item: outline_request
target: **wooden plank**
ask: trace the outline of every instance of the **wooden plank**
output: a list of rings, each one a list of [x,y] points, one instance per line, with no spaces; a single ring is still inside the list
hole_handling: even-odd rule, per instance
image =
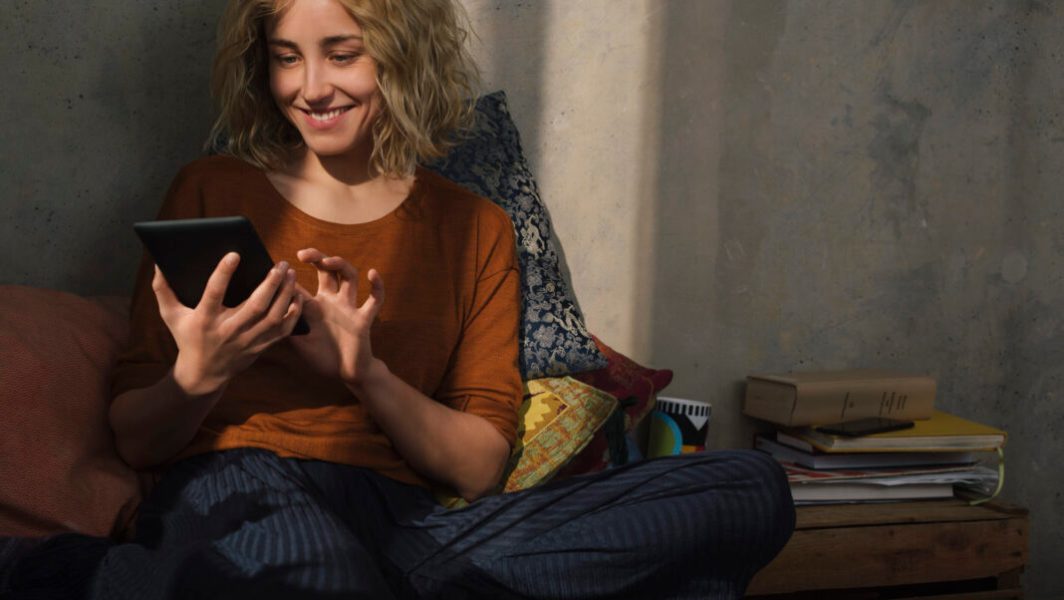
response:
[[[992,577],[1023,567],[1027,559],[1027,519],[1018,517],[983,521],[900,524],[839,528],[810,529],[797,531],[776,559],[755,576],[748,589],[748,594],[767,594],[808,590],[876,587]]]
[[[990,600],[1023,599],[1022,589],[1017,588],[998,590],[974,591],[967,591],[959,593],[948,593],[929,595],[898,595],[897,588],[874,589],[867,588],[854,590],[822,590],[814,592],[805,592],[782,594],[746,596],[749,600],[817,600],[880,600],[886,598],[898,600]]]
[[[1009,589],[1007,590],[997,590],[977,592],[968,592],[960,594],[953,594],[928,596],[906,597],[900,600],[989,600],[1020,599],[1024,597],[1021,589]]]
[[[796,508],[796,530],[817,528],[862,526],[907,523],[955,522],[1005,519],[1026,514],[1026,509],[1004,504],[988,503],[983,505],[971,506],[965,501],[954,499],[872,504],[805,506]]]
[[[1017,569],[999,574],[997,578],[997,585],[998,589],[1010,589],[1014,588],[1018,589],[1022,587],[1021,582],[1021,576],[1024,569]]]

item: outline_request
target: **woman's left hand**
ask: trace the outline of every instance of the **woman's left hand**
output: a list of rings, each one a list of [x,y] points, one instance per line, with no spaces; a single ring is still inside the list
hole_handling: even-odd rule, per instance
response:
[[[318,274],[318,291],[313,297],[305,290],[298,288],[305,297],[303,313],[310,327],[308,335],[289,337],[297,350],[310,365],[324,375],[339,378],[350,387],[357,387],[363,384],[374,363],[369,331],[384,301],[384,290],[382,278],[376,270],[370,269],[367,274],[371,287],[369,296],[361,306],[357,305],[359,271],[340,256],[328,256],[313,247],[296,252],[300,261],[315,266]]]

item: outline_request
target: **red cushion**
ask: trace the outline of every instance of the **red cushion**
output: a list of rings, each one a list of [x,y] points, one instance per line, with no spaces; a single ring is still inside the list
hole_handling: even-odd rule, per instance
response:
[[[118,531],[129,520],[141,497],[136,473],[117,457],[107,415],[109,403],[108,374],[128,330],[126,302],[118,298],[94,300],[62,292],[19,286],[0,286],[0,507],[0,535],[33,537],[70,530],[102,536]]]
[[[609,347],[598,338],[593,336],[600,351],[607,357],[608,363],[605,368],[570,375],[572,377],[615,396],[622,404],[627,400],[632,403],[623,409],[625,417],[624,429],[629,432],[653,409],[655,396],[671,382],[674,373],[668,369],[652,369],[639,364]],[[605,431],[600,429],[590,443],[556,475],[555,479],[599,471],[609,464],[609,445]]]

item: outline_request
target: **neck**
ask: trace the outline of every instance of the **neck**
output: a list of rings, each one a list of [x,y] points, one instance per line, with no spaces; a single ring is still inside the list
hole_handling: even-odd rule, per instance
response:
[[[368,160],[355,157],[350,154],[339,156],[320,156],[305,149],[294,155],[284,169],[266,175],[283,197],[301,210],[326,221],[349,224],[375,220],[392,211],[408,196],[414,182],[414,175],[401,176],[371,175],[368,166]]]
[[[358,187],[364,184],[370,183],[383,177],[371,173],[368,153],[362,152],[356,152],[330,156],[321,156],[304,147],[293,159],[289,165],[288,172],[296,178],[331,186],[340,185],[348,187]]]

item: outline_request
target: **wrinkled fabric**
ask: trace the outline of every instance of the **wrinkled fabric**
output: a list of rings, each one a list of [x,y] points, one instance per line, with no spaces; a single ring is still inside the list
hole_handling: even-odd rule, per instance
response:
[[[57,574],[56,557],[62,558],[71,572],[89,573],[83,596],[96,599],[211,598],[580,598],[740,598],[753,574],[776,555],[794,530],[794,511],[784,473],[770,457],[753,451],[710,452],[649,460],[516,493],[486,497],[463,509],[447,511],[422,488],[398,482],[363,468],[280,457],[255,448],[200,455],[176,464],[141,508],[134,541],[120,545],[87,536],[68,536],[58,549],[23,557],[13,575],[11,598],[33,598],[33,585],[47,583],[48,568]],[[81,543],[85,556],[76,560],[72,548]]]

